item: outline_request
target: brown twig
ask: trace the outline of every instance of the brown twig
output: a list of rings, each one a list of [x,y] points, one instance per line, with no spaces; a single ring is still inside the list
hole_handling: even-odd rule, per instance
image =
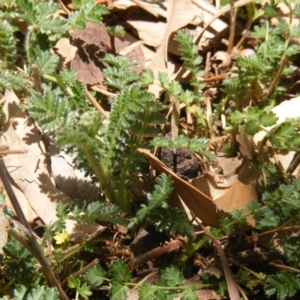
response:
[[[274,266],[281,269],[292,271],[298,273],[300,273],[300,270],[299,269],[295,269],[295,268],[284,265],[273,263],[275,262],[270,262],[269,265]]]
[[[230,22],[229,39],[227,49],[227,53],[230,54],[232,54],[233,44],[234,43],[235,29],[236,14],[235,11],[234,4],[232,1],[230,4]]]
[[[267,90],[265,97],[266,100],[272,93],[281,75],[283,70],[286,66],[288,62],[288,60],[286,59],[282,59],[280,62],[280,64],[275,76],[272,81],[270,85]]]
[[[184,239],[176,239],[163,246],[155,248],[143,254],[132,259],[128,264],[131,270],[135,269],[139,266],[166,253],[176,250],[182,246],[184,245],[185,241]]]
[[[109,120],[109,116],[108,114],[101,106],[92,95],[88,90],[87,88],[85,91],[86,95],[95,108],[108,120]]]

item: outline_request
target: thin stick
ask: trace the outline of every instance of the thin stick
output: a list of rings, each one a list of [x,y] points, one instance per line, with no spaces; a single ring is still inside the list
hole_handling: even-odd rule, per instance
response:
[[[207,236],[211,239],[215,246],[217,250],[219,256],[221,260],[222,265],[225,275],[226,281],[228,286],[229,298],[232,300],[240,300],[240,294],[237,285],[234,280],[229,265],[228,261],[222,248],[219,243],[219,242],[211,233],[198,219],[192,211],[191,210],[191,214],[194,219],[199,226],[200,226]]]
[[[184,241],[182,240],[177,239],[170,242],[166,245],[159,247],[153,249],[143,254],[132,259],[128,264],[131,270],[135,269],[139,266],[149,261],[162,255],[163,254],[179,249],[184,243]]]
[[[2,159],[0,159],[0,176],[4,187],[19,220],[21,224],[25,227],[26,231],[24,231],[25,236],[32,249],[32,253],[38,261],[42,267],[42,271],[48,282],[50,286],[56,287],[58,291],[59,295],[62,300],[69,300],[69,299],[63,290],[50,267],[39,245],[23,212],[12,188],[8,178],[7,171]]]
[[[235,27],[236,15],[234,5],[235,4],[231,2],[230,5],[230,29],[228,45],[227,49],[227,53],[230,54],[232,53],[233,46],[235,33]]]
[[[277,264],[273,262],[270,262],[269,265],[274,266],[281,269],[288,270],[298,273],[300,273],[300,270],[295,268],[284,265]]]
[[[72,274],[63,280],[62,285],[65,285],[68,280],[70,277],[74,277],[75,278],[89,270],[91,268],[99,263],[99,259],[94,259],[93,261],[84,267],[82,268],[78,271]]]
[[[108,114],[101,106],[92,95],[88,90],[87,88],[85,91],[86,95],[95,108],[108,120],[109,120],[109,116]]]

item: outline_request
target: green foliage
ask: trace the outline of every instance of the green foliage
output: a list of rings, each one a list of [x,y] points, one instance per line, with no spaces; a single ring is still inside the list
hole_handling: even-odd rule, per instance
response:
[[[173,149],[177,149],[183,147],[188,148],[188,150],[192,153],[197,153],[201,155],[209,161],[212,162],[215,158],[215,157],[212,152],[208,151],[209,145],[208,140],[204,138],[194,139],[190,139],[187,137],[183,135],[179,135],[179,136],[172,138],[157,137],[153,139],[151,143],[156,147],[167,147]]]
[[[98,287],[105,282],[109,282],[111,286],[109,292],[110,299],[126,300],[130,292],[130,288],[134,286],[138,287],[138,292],[140,299],[159,299],[173,299],[173,297],[180,296],[185,297],[182,299],[195,299],[196,295],[192,292],[198,288],[202,288],[202,285],[197,286],[184,286],[185,281],[183,275],[178,268],[172,267],[166,269],[162,271],[160,280],[155,284],[136,284],[131,282],[132,274],[125,262],[121,260],[114,260],[108,267],[108,272],[104,271],[99,265],[94,266],[85,273],[82,278],[70,278],[68,282],[68,287],[76,290],[77,294],[86,299],[90,291],[87,284],[88,283],[93,286]]]
[[[272,295],[276,294],[277,295],[277,299],[284,299],[287,297],[292,297],[299,289],[300,291],[300,275],[288,271],[285,271],[281,272],[276,275],[272,275],[268,277],[268,282],[265,288],[265,291],[267,295]]]
[[[0,58],[3,62],[3,67],[6,68],[10,68],[12,67],[14,62],[15,62],[16,49],[16,40],[14,36],[15,31],[16,29],[10,24],[9,24],[7,20],[4,20],[0,19],[0,43],[1,47],[0,52]]]
[[[100,286],[103,282],[105,279],[105,273],[103,269],[98,265],[95,265],[84,274],[84,277],[91,285],[96,286]]]
[[[155,299],[173,299],[177,296],[183,297],[179,299],[198,299],[198,298],[193,291],[197,288],[194,286],[184,286],[184,278],[181,272],[175,267],[170,267],[163,270],[161,274],[161,278],[156,285],[143,284],[139,287],[138,292],[140,299],[150,300]]]
[[[156,226],[158,230],[165,230],[171,234],[180,235],[185,235],[192,238],[193,234],[193,228],[191,222],[189,221],[185,212],[177,208],[169,207],[167,200],[169,195],[173,189],[173,184],[170,177],[165,174],[163,174],[156,178],[153,194],[146,195],[148,200],[147,204],[142,204],[140,208],[137,212],[135,217],[133,217],[128,225],[128,229],[134,228],[142,222],[147,220],[147,221],[152,223]]]
[[[124,261],[120,260],[116,260],[110,265],[109,270],[109,274],[113,281],[120,283],[128,281],[131,279],[132,275],[127,265]]]
[[[193,44],[194,37],[186,30],[180,30],[175,34],[174,39],[175,41],[179,42],[179,49],[181,52],[181,58],[184,62],[184,68],[191,73],[191,77],[190,83],[192,90],[184,90],[180,84],[175,80],[170,79],[167,74],[159,73],[159,81],[162,88],[170,95],[174,97],[187,106],[187,111],[191,113],[196,119],[198,124],[205,127],[205,116],[201,106],[204,98],[202,96],[201,91],[205,86],[199,79],[203,76],[203,72],[199,66],[203,59],[199,55],[197,46]]]
[[[261,201],[263,205],[258,209],[258,205],[253,205],[253,203],[248,206],[256,221],[256,227],[259,229],[276,228],[287,221],[294,216],[298,215],[300,204],[299,196],[300,190],[300,180],[293,180],[291,184],[287,185],[282,184],[276,189],[272,192],[267,191],[263,193]]]
[[[117,26],[108,26],[107,29],[109,34],[114,36],[123,37],[124,37],[126,33],[123,27],[119,25],[115,25]]]
[[[172,179],[164,174],[156,178],[153,191],[147,195],[147,200],[128,221],[120,215],[124,211],[131,212],[132,195],[131,190],[138,177],[142,177],[146,160],[138,148],[168,147],[174,150],[185,146],[191,153],[197,153],[210,162],[214,160],[209,143],[203,136],[211,136],[214,121],[221,119],[221,114],[227,118],[227,128],[221,128],[232,136],[231,143],[235,142],[234,137],[239,128],[243,127],[246,134],[252,136],[261,131],[266,131],[266,136],[253,163],[258,169],[265,184],[259,203],[250,202],[248,206],[249,213],[255,218],[257,231],[275,229],[287,223],[292,226],[299,226],[300,180],[290,180],[291,184],[280,184],[279,168],[263,158],[262,148],[269,141],[275,153],[285,153],[292,150],[298,151],[300,145],[299,130],[299,119],[289,119],[279,125],[275,123],[279,120],[271,110],[277,102],[277,96],[286,91],[281,85],[280,78],[291,74],[291,63],[300,50],[291,43],[291,38],[300,38],[300,26],[292,26],[283,19],[278,19],[279,24],[276,28],[271,25],[271,18],[278,13],[278,7],[271,2],[255,12],[255,17],[264,15],[264,22],[259,26],[255,26],[252,36],[260,40],[253,55],[246,57],[235,57],[233,74],[224,81],[224,98],[212,107],[212,117],[208,118],[204,111],[205,105],[203,93],[205,87],[200,79],[204,75],[200,67],[202,60],[192,35],[187,30],[180,30],[173,39],[179,43],[183,66],[191,75],[190,83],[185,86],[161,73],[158,78],[161,86],[168,95],[186,106],[186,112],[191,113],[197,122],[194,140],[182,135],[169,139],[159,137],[159,127],[165,123],[165,117],[161,112],[166,108],[147,91],[148,86],[154,82],[154,74],[150,69],[139,74],[135,71],[136,63],[126,58],[108,53],[100,62],[107,67],[102,70],[108,90],[116,95],[108,100],[110,108],[109,122],[96,110],[87,97],[85,84],[77,80],[75,71],[60,68],[58,56],[51,51],[60,37],[68,37],[70,30],[75,28],[84,29],[87,21],[99,23],[109,10],[104,6],[95,5],[93,0],[73,0],[75,9],[66,19],[57,14],[60,5],[54,1],[22,0],[3,1],[0,13],[0,82],[1,92],[5,89],[23,91],[30,94],[27,108],[31,117],[37,120],[41,129],[57,144],[74,155],[76,164],[101,187],[105,196],[92,204],[76,201],[69,206],[59,203],[56,209],[58,220],[44,228],[43,246],[54,241],[55,234],[64,233],[67,218],[75,221],[79,226],[83,223],[107,222],[113,224],[122,224],[133,231],[150,222],[159,231],[164,231],[172,235],[187,235],[192,245],[194,235],[192,223],[188,219],[185,212],[169,206],[168,200],[173,189]],[[56,290],[47,288],[42,276],[36,270],[36,261],[21,244],[11,238],[4,249],[3,269],[10,282],[5,288],[12,288],[13,299],[59,299]],[[68,287],[75,290],[76,298],[90,299],[92,288],[99,288],[102,284],[110,285],[109,295],[111,299],[126,299],[130,293],[132,274],[127,264],[122,260],[117,259],[104,269],[97,264],[80,277],[69,277]],[[172,299],[177,296],[183,299],[198,299],[193,290],[204,286],[192,287],[185,286],[184,274],[175,265],[161,271],[161,278],[157,283],[137,285],[140,299]],[[264,286],[267,295],[276,295],[281,299],[293,296],[300,289],[298,273],[283,271],[269,276],[240,269],[236,275],[237,282],[251,290]],[[51,265],[61,277],[64,271],[69,274],[82,263],[77,256],[65,255],[63,246],[52,251]],[[220,226],[211,229],[215,236],[230,235],[247,222],[243,211],[233,210],[230,217],[220,218]],[[299,269],[299,236],[291,236],[282,247],[289,267]],[[17,28],[13,20],[24,21],[28,28],[24,46],[16,37]],[[123,36],[125,32],[119,25],[107,29],[111,35]],[[26,57],[24,71],[15,66],[16,59],[20,54]],[[220,295],[224,296],[227,288],[225,281],[221,278],[217,283]],[[297,3],[288,17],[300,16],[300,7]],[[197,248],[194,244],[190,248],[195,251],[204,244],[203,239]],[[79,248],[87,250],[88,246],[83,243]],[[282,1],[291,8],[292,2]],[[230,116],[226,111],[227,105],[231,109]],[[210,278],[210,286],[215,286],[215,282]],[[20,52],[19,44],[25,47]]]
[[[194,87],[197,92],[205,87],[198,79],[203,76],[204,72],[200,69],[199,65],[201,64],[202,60],[198,53],[198,47],[195,45],[193,43],[194,36],[190,34],[187,30],[179,30],[174,37],[174,40],[179,42],[179,49],[181,52],[181,58],[184,62],[184,66],[187,70],[191,71],[192,77],[190,84]],[[201,101],[201,98],[197,99]]]
[[[90,298],[88,297],[92,295],[91,289],[87,284],[86,282],[85,282],[81,284],[81,282],[79,278],[75,278],[71,277],[68,281],[68,287],[71,289],[76,289],[76,296],[77,298],[79,294],[83,299],[87,300]]]
[[[298,236],[291,236],[286,242],[283,247],[285,255],[287,258],[288,262],[289,262],[291,267],[298,268],[300,268],[299,253],[300,255],[300,240]]]
[[[239,269],[237,275],[239,284],[241,284],[245,285],[248,289],[252,290],[257,287],[264,284],[266,280],[267,277],[266,274],[260,273],[256,273],[252,274],[249,272],[243,269]]]
[[[55,55],[52,54],[48,51],[43,51],[40,56],[37,58],[36,63],[37,66],[41,75],[49,74],[53,74],[56,70],[57,66],[59,62],[59,58]]]
[[[270,126],[275,125],[278,118],[273,112],[263,110],[257,107],[250,107],[243,113],[239,111],[236,111],[231,114],[230,117],[231,122],[235,124],[245,124],[244,128],[246,133],[250,135],[253,135],[262,130],[266,127]]]
[[[68,145],[70,150],[74,151],[74,145],[76,149],[78,165],[83,168],[89,174],[93,174],[99,181],[102,187],[106,189],[106,194],[110,201],[116,204],[123,210],[129,210],[129,190],[132,183],[133,175],[138,173],[145,160],[143,156],[138,153],[138,148],[149,148],[151,144],[144,139],[158,135],[157,125],[164,123],[164,118],[159,112],[165,107],[155,100],[149,93],[141,89],[144,84],[144,80],[149,80],[151,76],[148,71],[145,76],[137,76],[136,72],[128,68],[132,66],[132,62],[125,58],[108,55],[104,58],[105,62],[113,64],[113,68],[108,66],[104,72],[107,76],[106,83],[122,91],[110,102],[112,106],[109,125],[103,125],[103,119],[99,113],[95,111],[86,98],[82,85],[77,81],[70,83],[67,94],[60,88],[45,91],[43,95],[34,91],[29,101],[29,109],[30,115],[39,120],[41,128],[53,136],[59,145]],[[46,73],[54,73],[56,62],[55,56],[44,53],[39,62],[39,69]]]
[[[16,4],[20,10],[20,18],[24,20],[28,24],[29,24],[34,32],[38,32],[47,34],[51,40],[57,39],[61,34],[65,33],[67,27],[66,20],[59,16],[55,16],[54,14],[59,8],[59,4],[55,3],[51,0],[46,2],[39,2],[34,0],[24,1],[20,0],[16,0]]]
[[[13,298],[8,298],[6,295],[4,298],[0,298],[2,300],[7,300],[11,299],[16,300],[57,300],[59,299],[58,294],[55,288],[45,288],[42,286],[38,286],[30,290],[23,285],[18,285],[14,291],[13,294]]]
[[[65,125],[65,121],[71,113],[68,106],[67,98],[63,96],[60,89],[49,91],[45,91],[43,95],[39,93],[35,92],[32,93],[30,99],[29,98],[30,113],[32,117],[39,119],[41,127],[46,132],[52,133],[60,129]]]
[[[182,274],[176,267],[172,266],[172,267],[162,271],[162,277],[160,281],[159,280],[158,285],[168,286],[170,287],[175,286],[179,286],[183,284],[184,280],[184,278]]]
[[[0,70],[0,91],[5,90],[3,89],[16,90],[23,90],[29,82],[28,78],[22,73],[15,74],[12,72],[6,69],[2,70]],[[0,67],[1,69],[1,64]]]
[[[102,22],[102,16],[103,16],[109,13],[107,7],[100,5],[96,5],[95,6],[94,1],[88,0],[80,1],[82,0],[74,0],[73,2],[74,8],[78,9],[69,16],[68,26],[69,24],[69,29],[76,28],[84,30],[86,25],[87,20],[88,21],[98,23]]]
[[[40,280],[40,275],[37,274],[35,270],[34,265],[36,262],[32,255],[29,251],[25,249],[21,243],[14,239],[10,239],[6,244],[3,250],[6,256],[6,258],[3,263],[6,274],[9,277],[11,286],[17,285],[20,282],[28,286],[32,286]]]

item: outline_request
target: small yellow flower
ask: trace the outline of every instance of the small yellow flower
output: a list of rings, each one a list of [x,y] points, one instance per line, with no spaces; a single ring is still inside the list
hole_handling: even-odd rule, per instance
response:
[[[66,229],[65,229],[61,232],[56,232],[54,238],[56,242],[56,244],[60,245],[61,244],[65,243],[69,241],[69,237],[68,233]]]

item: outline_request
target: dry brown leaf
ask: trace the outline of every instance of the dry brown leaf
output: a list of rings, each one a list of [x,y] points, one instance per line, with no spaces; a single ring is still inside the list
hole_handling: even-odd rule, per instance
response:
[[[129,46],[121,52],[125,52],[127,54],[123,55],[128,58],[130,60],[136,63],[136,65],[132,67],[131,68],[135,70],[139,76],[145,68],[145,59],[144,54],[142,48],[139,44],[136,44],[135,47],[131,47]],[[130,49],[129,50],[127,53],[126,49]]]
[[[258,174],[251,165],[250,162],[246,162],[238,174],[237,178],[229,188],[225,192],[223,195],[213,200],[214,201],[220,213],[231,213],[234,209],[243,210],[246,212],[245,208],[249,201],[258,201],[258,196],[257,194],[255,181],[257,180]],[[250,225],[254,227],[254,220],[252,217],[248,217],[247,220]]]
[[[7,224],[6,223],[6,219],[4,215],[2,208],[0,211],[0,255],[2,255],[4,254],[3,249],[7,241],[8,236],[7,231],[7,227],[6,229]]]
[[[246,134],[244,130],[244,126],[241,126],[238,131],[238,133],[236,136],[236,138],[239,144],[239,149],[243,157],[245,157],[250,160],[253,158],[253,149],[252,140],[250,136]]]
[[[153,1],[125,0],[114,0],[114,7],[119,9],[121,10],[125,10],[133,6],[138,6],[151,14],[156,17],[159,16],[166,18],[167,13],[166,12],[166,8],[168,5],[167,1]]]
[[[238,175],[233,179],[235,179],[228,188],[219,187],[210,176],[202,176],[200,181],[198,177],[197,185],[194,187],[195,181],[191,184],[181,179],[164,164],[147,150],[141,149],[139,150],[148,156],[151,165],[157,170],[162,173],[165,173],[171,176],[173,180],[175,190],[185,205],[200,219],[207,225],[217,225],[220,216],[225,214],[230,214],[234,209],[245,210],[246,205],[250,200],[257,201],[257,194],[255,186],[255,181],[257,177],[257,173],[250,165],[250,163],[245,163]],[[254,225],[253,218],[249,217],[247,220],[250,226]]]
[[[55,47],[56,51],[61,57],[63,61],[62,60],[62,65],[65,66],[74,59],[77,51],[77,48],[70,44],[70,40],[66,38],[62,38],[56,43]]]
[[[172,177],[174,183],[174,187],[176,191],[186,206],[198,217],[206,224],[213,225],[218,225],[218,217],[216,211],[216,207],[214,203],[210,198],[187,182],[183,180],[174,173],[152,154],[148,150],[140,149],[140,152],[146,154],[149,159],[151,165],[157,170],[162,173],[166,173]]]
[[[216,199],[224,194],[229,187],[230,187],[236,178],[236,175],[233,180],[233,181],[228,179],[223,179],[222,181],[222,185],[218,185],[215,178],[210,175],[207,174],[194,178],[190,180],[191,185],[192,185],[199,190],[200,190],[206,195],[212,199]]]
[[[169,2],[167,22],[166,32],[165,33],[162,45],[163,45],[164,53],[164,58],[166,62],[167,60],[167,50],[169,39],[171,34],[175,32],[189,24],[195,17],[195,10],[190,0],[170,0]]]
[[[225,177],[229,177],[233,175],[238,173],[238,169],[242,166],[243,161],[242,158],[238,157],[222,157],[218,156],[216,159],[216,164],[222,169],[222,173]]]
[[[143,41],[146,45],[151,46],[156,48],[160,45],[161,45],[162,36],[157,33],[164,33],[166,29],[166,23],[164,22],[152,22],[140,20],[130,20],[126,22],[129,23],[132,27],[136,29],[138,33],[139,39]]]
[[[149,65],[149,67],[153,72],[157,80],[159,72],[166,73],[171,77],[174,72],[174,65],[168,61],[167,52],[168,54],[168,46],[170,35],[191,22],[195,17],[195,12],[190,0],[178,0],[174,1],[169,1],[167,23],[166,28],[164,33],[161,37],[161,44],[158,49],[155,55]],[[161,92],[161,88],[158,84],[154,84],[149,86],[149,90],[155,97],[159,97],[159,93]]]
[[[85,30],[75,29],[71,36],[72,44],[78,48],[74,59],[71,64],[71,66],[77,73],[77,78],[83,82],[92,85],[99,85],[101,88],[106,89],[102,84],[104,79],[103,75],[101,71],[101,65],[99,61],[99,55],[107,52],[111,50],[111,42],[110,37],[104,24],[98,24],[90,22],[87,22]]]
[[[17,187],[24,195],[30,208],[26,209],[23,203],[23,208],[25,212],[31,209],[42,219],[45,224],[49,224],[57,220],[56,213],[56,206],[58,202],[70,202],[71,200],[58,190],[53,184],[48,172],[45,154],[45,150],[38,130],[24,112],[18,107],[19,100],[15,94],[10,91],[6,91],[4,96],[5,102],[3,110],[4,114],[3,120],[3,133],[2,138],[6,140],[9,149],[21,149],[23,153],[10,154],[4,156],[4,163],[9,173],[13,186]],[[27,213],[28,218],[33,214]]]
[[[101,70],[102,66],[99,60],[102,57],[113,49],[117,54],[124,50],[130,44],[126,39],[122,40],[120,38],[116,37],[111,38],[104,24],[98,24],[90,22],[87,22],[85,30],[75,29],[71,36],[71,41],[78,49],[74,58],[70,66],[77,72],[78,79],[85,83],[98,86],[101,89],[106,90],[106,86],[103,85],[104,77]],[[138,44],[124,55],[138,64],[132,68],[136,70],[139,75],[145,69],[145,61],[142,49]]]
[[[99,189],[96,185],[91,183],[91,178],[85,177],[84,172],[75,168],[71,155],[66,153],[61,149],[56,148],[56,147],[51,145],[49,148],[49,152],[51,157],[51,168],[53,176],[55,180],[56,186],[63,192],[72,199],[81,199],[84,201],[92,201],[96,199],[98,195]]]

